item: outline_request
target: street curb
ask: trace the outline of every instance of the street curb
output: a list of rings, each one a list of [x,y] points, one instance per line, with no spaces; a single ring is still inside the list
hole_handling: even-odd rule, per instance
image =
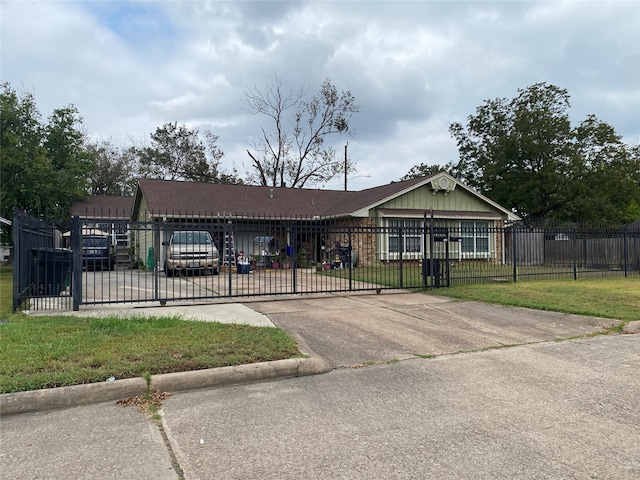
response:
[[[151,377],[151,388],[157,390],[170,393],[199,389],[238,385],[269,380],[321,374],[331,371],[332,367],[325,361],[317,356],[307,358],[298,358],[201,370],[155,375]],[[89,404],[122,400],[131,397],[144,394],[148,388],[144,378],[132,378],[108,382],[104,382],[4,394],[0,394],[0,416],[47,410],[60,409]]]

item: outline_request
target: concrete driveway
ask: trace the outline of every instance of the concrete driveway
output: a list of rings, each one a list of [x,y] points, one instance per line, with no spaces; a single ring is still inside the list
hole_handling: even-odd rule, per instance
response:
[[[268,317],[273,323],[287,331],[296,338],[301,347],[325,358],[334,367],[346,367],[389,362],[420,356],[431,356],[513,345],[534,343],[587,334],[620,323],[615,320],[469,302],[461,302],[442,297],[420,293],[396,292],[390,293],[289,299],[253,302],[245,304]]]

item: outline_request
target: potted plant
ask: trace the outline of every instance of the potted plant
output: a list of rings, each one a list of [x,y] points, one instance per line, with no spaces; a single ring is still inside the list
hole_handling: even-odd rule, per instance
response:
[[[291,260],[288,256],[284,256],[281,260],[281,267],[284,269],[290,269],[291,267]]]

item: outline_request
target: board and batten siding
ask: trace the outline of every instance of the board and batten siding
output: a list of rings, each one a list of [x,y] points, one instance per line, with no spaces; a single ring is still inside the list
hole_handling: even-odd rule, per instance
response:
[[[493,207],[463,188],[458,187],[451,192],[436,191],[435,196],[432,189],[427,184],[420,188],[413,190],[377,206],[377,208],[428,210],[493,212],[497,213]]]

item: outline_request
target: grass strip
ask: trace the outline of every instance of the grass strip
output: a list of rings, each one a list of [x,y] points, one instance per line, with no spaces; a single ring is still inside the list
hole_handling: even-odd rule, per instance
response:
[[[189,321],[173,317],[124,319],[115,317],[99,318],[81,318],[69,316],[32,316],[18,314],[9,316],[9,321],[0,325],[0,393],[5,393],[105,381],[111,377],[118,379],[139,377],[146,373],[151,375],[277,360],[302,356],[295,343],[283,330],[276,328]]]
[[[11,267],[4,266],[0,266],[0,318],[4,318],[10,314],[13,308],[13,275]]]
[[[467,301],[476,301],[544,310],[629,321],[640,320],[640,277],[609,277],[596,279],[570,280],[549,280],[512,283],[482,284],[445,288],[431,291],[435,295],[451,297]]]

